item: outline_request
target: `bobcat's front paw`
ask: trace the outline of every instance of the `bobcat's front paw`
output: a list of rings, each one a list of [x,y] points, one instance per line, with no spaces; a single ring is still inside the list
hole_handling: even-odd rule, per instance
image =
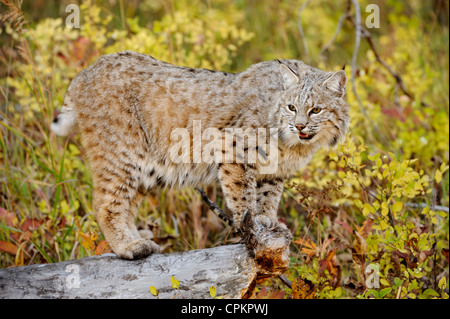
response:
[[[114,251],[120,258],[132,260],[137,259],[144,258],[154,253],[160,253],[160,247],[155,243],[151,240],[143,239],[142,238],[131,242],[127,244],[121,245],[119,248],[113,249]]]
[[[267,216],[261,215],[252,218],[249,213],[243,217],[242,232],[246,245],[259,267],[262,274],[266,273],[271,275],[284,273],[289,268],[289,246],[293,236],[285,225],[277,221],[270,220]]]

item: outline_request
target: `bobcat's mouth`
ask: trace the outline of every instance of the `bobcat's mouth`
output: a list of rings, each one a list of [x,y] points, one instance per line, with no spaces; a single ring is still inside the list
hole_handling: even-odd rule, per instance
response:
[[[307,134],[300,132],[299,131],[299,135],[298,133],[300,139],[309,140],[313,138],[315,134]]]

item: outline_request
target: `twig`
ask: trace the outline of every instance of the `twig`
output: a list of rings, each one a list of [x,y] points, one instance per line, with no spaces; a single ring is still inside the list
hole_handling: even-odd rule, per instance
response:
[[[320,55],[322,59],[322,60],[325,64],[325,59],[324,54],[331,46],[334,43],[338,36],[342,28],[343,24],[344,21],[349,18],[351,14],[350,11],[350,1],[347,2],[347,7],[345,13],[340,16],[342,17],[340,17],[334,34],[330,41],[321,49]]]
[[[393,70],[384,60],[382,60],[377,50],[376,49],[371,36],[370,32],[366,30],[364,30],[364,35],[371,49],[374,54],[377,61],[395,78],[396,82],[405,95],[409,97],[410,99],[414,101],[415,99],[412,93],[409,92],[406,87],[400,75]],[[422,106],[428,107],[428,104],[421,100],[420,102]]]
[[[200,195],[202,199],[215,214],[226,223],[231,226],[234,224],[234,220],[226,215],[214,202],[209,199],[205,192],[202,188],[195,188],[195,189]],[[287,279],[284,275],[278,275],[278,278],[285,284],[290,288],[292,289],[292,282]],[[237,233],[243,238],[244,238],[241,233]],[[243,220],[245,219],[245,214],[247,213],[244,213]]]
[[[358,51],[359,53],[361,34],[361,15],[360,8],[359,4],[357,0],[352,0],[353,6],[354,6],[355,16],[355,45],[352,57],[351,70],[351,75],[352,89],[355,97],[359,105],[363,115],[367,117],[367,113],[365,108],[357,92],[356,85],[356,66]]]
[[[301,39],[302,39],[304,50],[304,52],[308,60],[310,60],[310,56],[308,46],[304,32],[302,25],[301,18],[301,14],[302,12],[309,3],[312,0],[307,0],[299,9],[297,15],[297,24]]]
[[[394,216],[392,212],[391,207],[388,207],[388,211],[389,221],[391,224],[394,231],[395,236],[398,237],[398,234],[396,230],[396,224]]]
[[[195,188],[195,189],[200,195],[202,199],[208,206],[212,212],[213,212],[228,225],[233,227],[234,223],[234,220],[225,214],[221,208],[217,206],[214,202],[209,199],[205,191],[201,188]]]
[[[278,276],[281,281],[291,289],[292,289],[292,283],[291,281],[287,279],[287,277],[283,275],[280,275]]]
[[[377,61],[379,63],[393,76],[398,86],[406,96],[412,100],[416,100],[413,94],[409,92],[404,83],[401,76],[392,69],[380,56],[378,52],[372,39],[371,33],[365,28],[361,25],[359,4],[358,4],[357,0],[352,0],[355,7],[355,21],[352,16],[348,16],[349,19],[354,26],[356,30],[357,38],[357,43],[355,43],[355,48],[352,59],[352,78],[353,76],[353,63],[357,64],[356,63],[356,58],[355,53],[357,53],[356,46],[360,44],[359,42],[361,37],[365,38],[370,48],[374,54]],[[421,100],[420,102],[422,106],[428,107],[428,104]],[[354,90],[357,99],[359,102],[359,97]],[[353,80],[352,83],[353,86]]]
[[[431,206],[425,203],[411,203],[407,202],[406,205],[412,208],[421,208],[430,207],[434,212],[434,210],[441,211],[448,213],[449,213],[449,207],[437,205],[433,205]]]

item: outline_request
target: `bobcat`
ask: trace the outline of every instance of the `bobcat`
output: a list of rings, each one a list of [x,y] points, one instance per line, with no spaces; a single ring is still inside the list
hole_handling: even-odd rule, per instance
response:
[[[152,240],[141,238],[134,222],[139,203],[147,191],[155,187],[199,186],[220,182],[228,207],[232,212],[236,231],[254,234],[249,240],[270,258],[281,252],[285,262],[291,235],[286,226],[277,220],[277,209],[283,189],[284,181],[306,164],[320,147],[335,146],[346,134],[349,124],[349,111],[346,102],[346,71],[326,72],[309,66],[298,60],[275,60],[258,63],[238,74],[176,66],[139,53],[127,51],[100,57],[95,63],[78,74],[70,83],[61,111],[51,124],[55,135],[66,136],[76,128],[80,133],[93,176],[95,215],[102,232],[114,252],[121,258],[130,259],[143,258],[160,249]],[[178,157],[179,149],[173,148],[173,131],[180,128],[189,134],[188,147],[194,148],[195,123],[200,123],[202,128],[213,128],[222,134],[230,128],[253,129],[271,129],[276,132],[269,137],[279,143],[271,155],[277,155],[276,168],[268,173],[262,172],[262,159],[268,156],[267,149],[259,144],[250,148],[249,137],[242,152],[232,157],[233,161],[194,162],[192,148],[187,154],[186,161],[175,163],[172,159]],[[249,152],[257,149],[257,162],[248,162]],[[237,143],[221,137],[219,147],[231,142],[232,152]],[[238,135],[235,140],[243,140]]]

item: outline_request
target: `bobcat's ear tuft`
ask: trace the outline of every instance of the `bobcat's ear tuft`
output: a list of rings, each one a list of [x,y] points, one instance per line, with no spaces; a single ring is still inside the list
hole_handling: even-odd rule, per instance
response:
[[[294,72],[294,71],[284,64],[280,63],[280,71],[282,75],[284,83],[283,82],[284,89],[286,89],[298,83],[299,80],[297,76]]]
[[[346,89],[347,79],[346,73],[344,70],[340,70],[331,75],[328,79],[324,81],[322,85],[338,96],[340,97],[344,97],[346,93]]]

